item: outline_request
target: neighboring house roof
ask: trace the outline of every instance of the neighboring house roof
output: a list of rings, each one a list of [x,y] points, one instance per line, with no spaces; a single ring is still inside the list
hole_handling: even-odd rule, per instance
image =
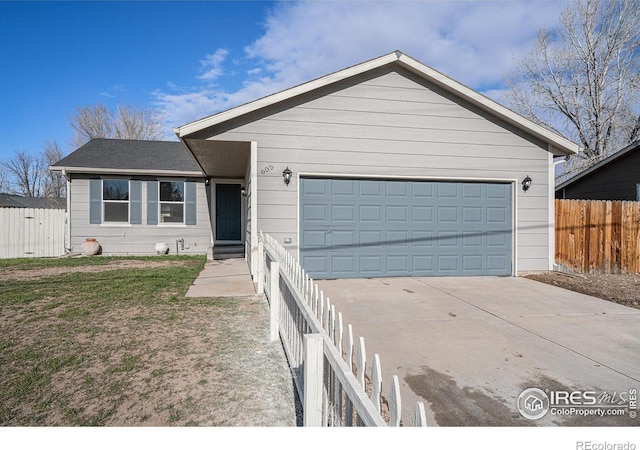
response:
[[[580,151],[580,147],[569,140],[541,126],[534,123],[505,107],[399,51],[391,53],[308,82],[254,101],[187,124],[174,129],[177,136],[181,139],[210,127],[297,96],[389,64],[397,64],[430,82],[448,91],[498,118],[539,139],[549,145],[549,151],[556,155],[571,155]]]
[[[589,175],[610,164],[622,157],[636,150],[640,150],[640,140],[639,140],[632,143],[626,147],[613,154],[593,165],[583,171],[561,183],[556,186],[555,190],[558,191],[565,188]]]
[[[202,172],[182,142],[111,139],[98,138],[90,141],[53,165],[50,170],[72,173],[103,173],[128,175],[134,174],[202,176]]]
[[[66,198],[54,198],[32,197],[24,197],[22,196],[4,193],[0,193],[0,208],[4,207],[25,208],[31,208],[62,209],[66,209]]]

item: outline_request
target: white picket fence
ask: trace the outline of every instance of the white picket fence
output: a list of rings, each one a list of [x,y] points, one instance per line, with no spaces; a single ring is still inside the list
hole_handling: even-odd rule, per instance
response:
[[[265,293],[269,301],[271,314],[271,340],[281,338],[292,372],[296,388],[303,404],[304,426],[402,426],[399,378],[394,375],[391,380],[389,392],[385,399],[388,412],[383,409],[382,376],[379,354],[374,354],[368,378],[365,342],[361,336],[355,342],[352,326],[348,324],[345,331],[341,314],[300,266],[289,252],[270,236],[260,232],[258,248],[258,292]],[[412,421],[413,426],[426,426],[424,404],[418,401]]]
[[[57,257],[65,254],[65,209],[45,209],[5,207],[0,209],[0,258],[47,257]]]

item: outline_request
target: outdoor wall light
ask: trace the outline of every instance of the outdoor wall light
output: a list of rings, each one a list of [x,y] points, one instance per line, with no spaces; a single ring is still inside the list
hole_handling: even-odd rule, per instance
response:
[[[528,175],[523,179],[522,184],[522,190],[526,192],[531,186],[532,180]]]
[[[288,186],[291,180],[292,175],[292,171],[287,166],[285,170],[283,171],[282,176],[283,174],[284,183]]]
[[[246,197],[247,193],[246,190],[244,186],[241,186],[240,192],[242,197]]]

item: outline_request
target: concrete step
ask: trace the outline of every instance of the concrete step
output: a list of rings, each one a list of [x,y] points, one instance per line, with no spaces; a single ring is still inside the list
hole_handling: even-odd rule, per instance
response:
[[[213,248],[213,259],[218,260],[234,258],[245,258],[245,249],[243,243],[238,245],[215,245]]]

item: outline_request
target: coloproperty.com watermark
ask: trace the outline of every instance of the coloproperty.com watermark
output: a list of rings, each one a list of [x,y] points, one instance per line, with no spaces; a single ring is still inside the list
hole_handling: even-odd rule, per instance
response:
[[[517,398],[517,409],[522,416],[531,420],[538,420],[548,415],[559,416],[590,416],[594,417],[617,416],[627,416],[633,419],[637,418],[637,389],[619,392],[594,391],[588,390],[583,391],[579,390],[570,391],[566,390],[554,390],[534,388],[527,388]]]

